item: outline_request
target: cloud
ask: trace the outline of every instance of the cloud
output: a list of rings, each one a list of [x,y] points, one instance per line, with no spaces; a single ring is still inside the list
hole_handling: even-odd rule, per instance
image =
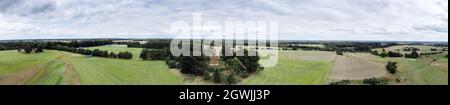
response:
[[[161,37],[174,37],[169,31],[171,24],[177,21],[192,21],[192,13],[202,13],[204,22],[209,20],[223,22],[227,20],[254,21],[279,21],[280,39],[293,39],[366,40],[433,40],[448,41],[448,0],[442,0],[0,0],[0,39],[33,38],[60,38],[79,37],[83,38],[104,37],[142,38]]]

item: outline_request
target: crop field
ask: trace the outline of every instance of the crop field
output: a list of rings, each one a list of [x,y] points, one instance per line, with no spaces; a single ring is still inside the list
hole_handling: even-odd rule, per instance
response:
[[[317,84],[315,85],[325,84],[332,66],[331,59],[336,55],[333,53],[328,53],[326,52],[318,53],[303,51],[281,51],[279,55],[278,65],[274,67],[266,68],[262,72],[254,74],[247,79],[242,82],[242,84],[261,85],[268,85],[266,84],[278,85],[282,84],[287,85],[302,85]]]
[[[346,80],[344,79],[353,80],[360,80],[373,77],[377,77],[376,78],[385,76],[387,73],[385,69],[385,64],[368,60],[366,60],[358,58],[345,56],[338,56],[333,67],[332,71],[330,75],[330,80]]]

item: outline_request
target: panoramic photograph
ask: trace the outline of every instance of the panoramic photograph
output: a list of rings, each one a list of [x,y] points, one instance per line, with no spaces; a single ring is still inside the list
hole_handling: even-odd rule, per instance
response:
[[[448,0],[0,0],[0,87],[8,85],[448,85]],[[269,91],[261,91],[268,95]]]

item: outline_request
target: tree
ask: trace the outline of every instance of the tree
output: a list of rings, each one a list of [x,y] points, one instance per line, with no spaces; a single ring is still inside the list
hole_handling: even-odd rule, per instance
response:
[[[125,52],[119,52],[117,56],[119,57],[117,58],[124,59],[132,59],[133,56],[132,53],[131,53],[127,51]]]
[[[112,58],[117,58],[117,56],[114,52],[110,52],[109,56],[107,57]]]
[[[397,71],[397,67],[398,69],[397,64],[397,62],[392,62],[390,60],[386,66],[387,71],[392,74],[395,74]]]
[[[405,57],[408,58],[417,58],[421,56],[417,51],[412,51],[411,54],[405,54]],[[424,55],[426,55],[425,53]]]
[[[231,71],[227,77],[227,83],[230,84],[234,84],[238,83],[238,79],[236,78],[235,73]]]
[[[210,80],[211,78],[210,73],[206,71],[204,71],[203,75],[203,79],[206,80]]]
[[[171,58],[166,58],[165,62],[168,66],[168,67],[172,69],[173,68],[180,68],[180,65],[178,61],[170,59]]]
[[[100,49],[95,49],[94,51],[93,49],[92,56],[102,57],[101,56],[102,51],[98,50]]]
[[[387,54],[384,50],[383,48],[383,51],[380,53],[380,57],[384,58],[388,55]]]
[[[239,56],[237,57],[242,63],[245,67],[245,68],[248,73],[252,73],[257,71],[263,68],[260,68],[259,60],[260,58],[255,50],[244,50],[244,52],[245,56]],[[254,53],[256,53],[256,56],[249,55],[253,52]]]
[[[37,46],[39,47],[36,47],[35,53],[45,52],[44,51],[42,46]]]
[[[213,74],[213,79],[215,83],[221,83],[222,79],[221,81],[222,78],[221,77],[222,75],[220,71],[219,70],[215,70]]]
[[[101,53],[101,57],[108,57],[109,56],[108,51],[102,51]]]
[[[33,51],[33,47],[30,45],[26,45],[24,49],[25,53],[29,54],[30,53]]]
[[[402,57],[403,55],[401,53],[389,51],[387,54],[388,57]]]

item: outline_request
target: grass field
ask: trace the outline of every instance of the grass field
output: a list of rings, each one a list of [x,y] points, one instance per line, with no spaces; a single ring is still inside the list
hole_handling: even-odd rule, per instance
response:
[[[145,84],[165,84],[169,85],[176,84],[183,84],[181,79],[172,72],[168,68],[163,61],[152,61],[130,60],[114,59],[93,57],[89,58],[80,55],[64,52],[47,50],[43,53],[35,54],[22,54],[15,51],[1,51],[2,58],[0,59],[1,65],[0,71],[4,74],[11,74],[16,73],[22,70],[26,70],[32,68],[36,70],[36,73],[33,72],[33,76],[24,84],[54,85],[55,84],[84,84],[107,85],[113,85],[120,84],[118,85],[134,84],[138,85]],[[36,65],[43,65],[37,68],[32,67]]]
[[[0,76],[21,71],[36,65],[43,64],[50,61],[54,59],[58,56],[58,52],[56,51],[49,51],[45,53],[37,54],[33,54],[35,53],[29,54],[19,53],[15,50],[12,50],[8,51],[1,51],[0,56]]]
[[[242,82],[242,84],[259,85],[269,85],[267,84],[276,85],[302,85],[317,84],[315,85],[325,84],[329,74],[332,64],[327,58],[321,55],[326,53],[314,53],[318,55],[314,56],[312,55],[308,56],[308,59],[315,57],[317,57],[315,60],[304,60],[305,57],[304,54],[311,54],[311,52],[299,51],[284,51],[279,54],[279,58],[278,65],[274,67],[269,68],[265,68],[262,72],[255,74],[250,77]],[[334,53],[329,53],[330,58]]]

